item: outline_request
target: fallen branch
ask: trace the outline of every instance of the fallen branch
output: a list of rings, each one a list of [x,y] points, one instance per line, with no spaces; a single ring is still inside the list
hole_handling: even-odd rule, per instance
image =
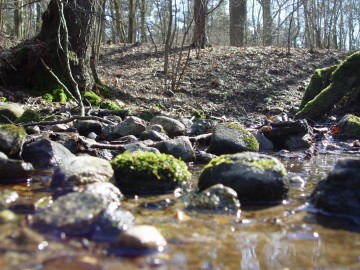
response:
[[[104,119],[100,117],[94,116],[73,116],[69,118],[68,119],[52,121],[45,121],[33,122],[24,124],[20,124],[25,127],[27,126],[42,125],[49,125],[62,124],[70,122],[76,120],[95,120],[108,124],[117,124],[109,120]]]

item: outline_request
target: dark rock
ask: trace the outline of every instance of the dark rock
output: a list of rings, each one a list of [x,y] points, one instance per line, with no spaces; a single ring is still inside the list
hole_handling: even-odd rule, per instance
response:
[[[22,154],[22,158],[26,161],[32,163],[34,167],[38,169],[42,169],[51,168],[56,166],[62,161],[74,157],[74,156],[67,148],[60,144],[52,141],[48,139],[38,139],[32,142],[24,144]]]
[[[211,161],[211,159],[215,158],[217,156],[212,154],[211,154],[204,151],[196,151],[195,154],[195,158],[197,163],[206,164]]]
[[[294,121],[290,121],[276,122],[270,123],[271,128],[263,129],[263,133],[268,139],[272,141],[276,149],[286,149],[289,145],[288,140],[294,140],[290,138],[295,136],[295,141],[298,138],[303,138],[307,134],[312,135],[312,129],[308,124],[306,120],[298,120]],[[303,146],[308,145],[304,142],[308,140],[306,139],[305,141],[299,144],[300,148],[304,148]],[[292,143],[292,147],[297,146],[293,143]],[[292,148],[293,150],[297,148]]]
[[[100,135],[102,130],[102,124],[100,121],[94,120],[78,120],[74,122],[74,127],[76,127],[80,135],[85,136],[86,136],[90,133],[93,132],[98,135]]]
[[[58,133],[53,133],[49,135],[49,137],[51,140],[56,142],[59,143],[65,147],[71,152],[74,154],[77,154],[78,152],[78,133],[69,133],[71,132],[66,133],[60,132],[56,132]]]
[[[254,136],[257,140],[259,144],[259,151],[264,151],[273,150],[274,148],[274,146],[272,142],[262,133],[257,131],[253,133]]]
[[[211,139],[210,145],[207,152],[217,155],[226,154],[230,154],[247,151],[255,151],[255,152],[259,150],[259,144],[254,136],[248,131],[238,123],[224,123],[222,124],[218,124],[214,129]]]
[[[308,134],[303,135],[305,136],[289,136],[284,142],[284,148],[287,149],[292,150],[307,149],[311,147],[313,140],[312,142],[312,137]]]
[[[190,141],[188,137],[182,136],[174,139],[165,141],[159,142],[153,145],[156,149],[157,149],[162,153],[168,154],[181,159],[187,162],[188,161],[193,161],[195,158],[195,153]]]
[[[220,156],[212,160],[209,164],[205,166],[199,178],[198,186],[200,191],[204,190],[211,186],[219,183],[234,189],[237,193],[242,205],[247,204],[279,203],[286,197],[288,190],[288,180],[286,171],[282,163],[276,158],[262,154],[247,152],[237,154]]]
[[[220,212],[237,213],[240,209],[240,203],[236,192],[232,189],[221,184],[217,184],[206,189],[201,192],[194,197],[190,202],[187,207],[187,209],[194,210],[200,210]]]
[[[4,156],[0,156],[0,182],[6,182],[4,183],[12,182],[10,183],[19,182],[25,182],[31,177],[34,172],[34,169],[31,163],[27,163],[21,160],[8,159],[5,154],[5,158]]]
[[[330,214],[351,218],[360,221],[360,188],[359,190],[360,182],[360,158],[348,158],[346,159],[342,159],[337,162],[334,168],[323,181],[319,182],[317,186],[310,196],[309,201],[314,207]]]

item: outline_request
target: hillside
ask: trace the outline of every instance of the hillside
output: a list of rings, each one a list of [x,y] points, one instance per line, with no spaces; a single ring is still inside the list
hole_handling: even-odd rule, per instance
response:
[[[105,46],[101,55],[101,61],[98,71],[101,78],[119,94],[119,98],[135,110],[156,111],[185,116],[190,116],[194,110],[201,110],[207,115],[230,118],[237,120],[254,119],[261,116],[284,111],[291,114],[295,112],[299,106],[305,89],[315,69],[333,65],[344,58],[345,53],[341,52],[324,50],[311,53],[307,50],[297,49],[292,51],[291,55],[287,55],[285,50],[277,48],[266,47],[246,48],[222,47],[212,47],[202,50],[198,55],[194,49],[190,54],[189,60],[182,79],[177,90],[173,92],[164,88],[163,59],[163,52],[155,53],[155,48],[147,45],[136,46],[116,45]],[[184,58],[188,51],[184,51]]]

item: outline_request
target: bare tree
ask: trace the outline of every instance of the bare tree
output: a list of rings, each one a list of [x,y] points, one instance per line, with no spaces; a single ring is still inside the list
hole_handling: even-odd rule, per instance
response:
[[[245,0],[230,0],[230,45],[232,46],[236,46],[240,47],[245,46],[246,23],[247,19],[247,1]]]

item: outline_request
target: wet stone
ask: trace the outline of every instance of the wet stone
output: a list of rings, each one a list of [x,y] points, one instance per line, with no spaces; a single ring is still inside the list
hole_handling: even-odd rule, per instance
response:
[[[167,241],[155,227],[147,225],[137,225],[127,230],[120,234],[118,238],[111,243],[110,253],[120,256],[129,256],[127,257],[139,256],[163,251],[167,244]]]
[[[108,206],[106,201],[92,194],[86,193],[81,193],[73,192],[60,197],[50,206],[41,210],[33,216],[33,227],[40,231],[43,231],[59,235],[63,233],[70,236],[85,236],[90,234],[97,218]]]
[[[11,204],[12,203],[16,201],[19,197],[18,193],[15,191],[7,189],[2,189],[4,190],[0,190],[0,209],[4,209],[9,207]]]
[[[217,184],[208,188],[204,190],[198,194],[192,199],[186,209],[193,210],[222,212],[233,213],[237,213],[240,209],[240,203],[236,192],[232,189],[221,184]]]
[[[0,150],[9,156],[15,155],[19,153],[25,141],[26,137],[26,133],[24,129],[24,128],[16,126],[17,125],[7,124],[3,124],[5,125],[0,125]]]

